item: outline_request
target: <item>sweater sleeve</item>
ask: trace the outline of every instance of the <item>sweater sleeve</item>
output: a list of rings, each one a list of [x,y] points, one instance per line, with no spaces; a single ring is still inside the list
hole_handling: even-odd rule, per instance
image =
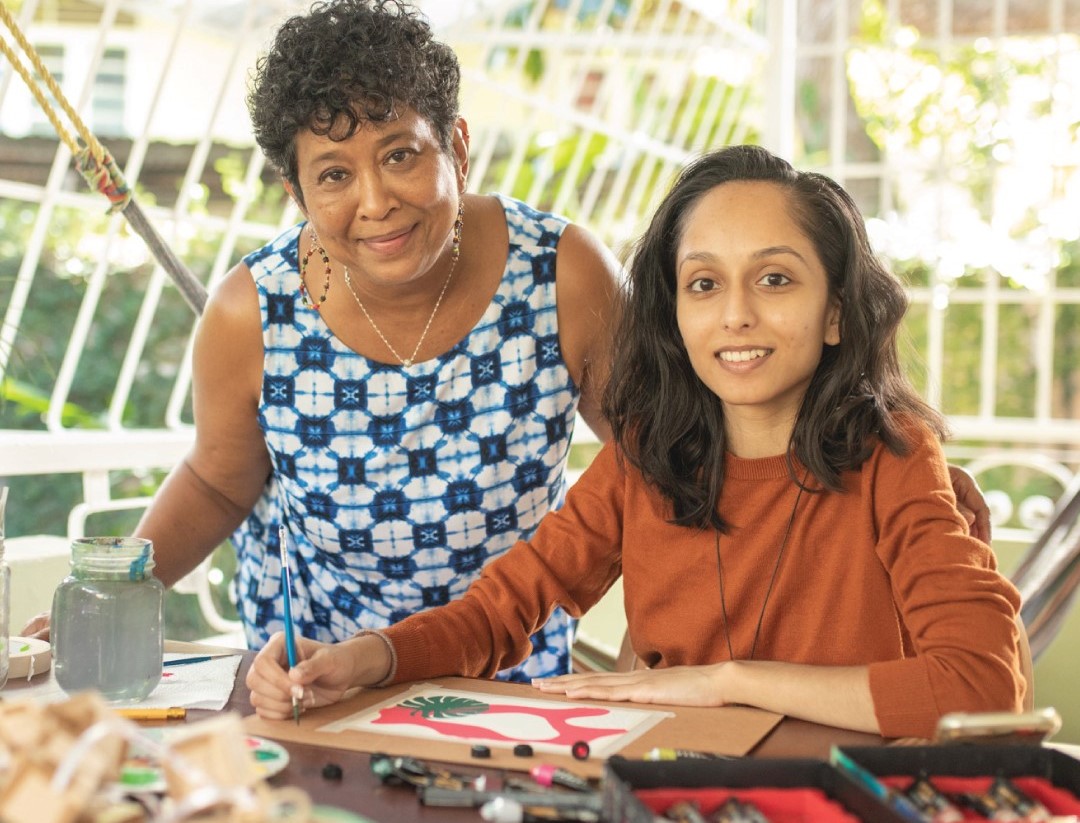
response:
[[[562,509],[546,514],[531,540],[519,542],[483,568],[480,578],[456,601],[409,617],[382,632],[392,645],[398,663],[388,682],[393,683],[447,675],[490,677],[500,670],[523,661],[531,651],[530,636],[544,624],[557,605],[563,607],[571,616],[579,617],[601,598],[621,574],[621,536],[624,486],[623,473],[612,444],[604,447],[585,473],[571,488]]]
[[[1017,615],[1021,599],[1015,587],[998,572],[992,549],[969,535],[967,525],[958,512],[942,449],[933,434],[921,427],[911,427],[908,437],[912,449],[902,457],[880,447],[863,472],[863,483],[869,483],[878,533],[877,552],[890,577],[894,601],[914,654],[903,659],[874,663],[869,666],[870,688],[882,735],[932,737],[939,717],[947,712],[1020,710],[1025,687],[1019,663]]]

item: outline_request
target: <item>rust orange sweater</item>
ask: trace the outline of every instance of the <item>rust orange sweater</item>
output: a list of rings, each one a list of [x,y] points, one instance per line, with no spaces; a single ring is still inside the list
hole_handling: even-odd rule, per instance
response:
[[[971,537],[956,507],[941,447],[930,433],[918,428],[911,453],[899,458],[880,445],[860,470],[844,475],[844,493],[802,494],[770,597],[761,612],[797,492],[783,457],[747,460],[729,456],[720,507],[734,529],[719,538],[727,616],[723,619],[714,531],[672,526],[670,506],[630,467],[621,465],[609,443],[569,493],[565,507],[547,516],[531,541],[521,542],[491,564],[461,600],[411,617],[384,631],[396,654],[395,682],[445,675],[488,676],[527,657],[530,637],[558,604],[577,617],[589,609],[622,574],[629,631],[635,652],[652,667],[720,662],[729,659],[728,638],[736,659],[749,657],[760,614],[761,626],[753,659],[824,665],[867,665],[876,716],[884,736],[931,736],[939,716],[949,711],[1019,710],[1025,686],[1019,668],[1015,619],[1020,600],[1017,591],[998,571],[990,547]]]

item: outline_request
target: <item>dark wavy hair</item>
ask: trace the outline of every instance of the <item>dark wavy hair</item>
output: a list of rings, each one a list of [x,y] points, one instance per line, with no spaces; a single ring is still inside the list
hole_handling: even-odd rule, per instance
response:
[[[896,336],[909,302],[899,280],[884,267],[870,248],[862,215],[843,187],[824,175],[798,171],[760,146],[735,146],[718,150],[696,159],[682,171],[637,244],[629,268],[629,294],[616,339],[613,371],[604,396],[604,411],[623,454],[673,506],[675,524],[728,529],[716,508],[724,478],[726,443],[723,408],[716,395],[699,380],[690,363],[676,320],[676,254],[691,208],[712,188],[732,181],[764,181],[781,187],[787,193],[789,214],[812,243],[827,275],[830,293],[840,304],[840,344],[823,347],[822,357],[798,412],[788,451],[793,480],[798,483],[791,457],[802,463],[824,489],[841,490],[841,471],[859,468],[879,441],[898,454],[907,452],[903,418],[923,420],[940,438],[947,436],[943,418],[921,399],[901,371]]]
[[[256,140],[269,161],[294,188],[301,200],[294,139],[302,128],[338,141],[350,138],[365,121],[386,122],[400,115],[401,106],[410,107],[431,123],[444,148],[449,151],[458,111],[460,69],[456,55],[448,46],[433,39],[431,28],[419,12],[400,0],[332,0],[314,3],[307,14],[290,17],[281,25],[268,52],[258,59],[251,82],[247,102]]]

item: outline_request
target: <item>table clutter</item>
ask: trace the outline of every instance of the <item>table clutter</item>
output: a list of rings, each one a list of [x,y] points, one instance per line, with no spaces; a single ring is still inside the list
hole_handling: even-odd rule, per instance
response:
[[[6,700],[0,704],[0,816],[7,823],[87,823],[99,821],[199,820],[226,823],[268,820],[299,823],[311,820],[312,805],[306,793],[291,787],[271,788],[260,774],[237,715],[230,713],[178,728],[165,742],[118,715],[96,693],[84,692],[64,701],[44,705],[28,700]],[[164,778],[161,785],[133,785],[122,782],[124,765],[132,752],[156,764]]]
[[[141,823],[147,821],[374,823],[427,820],[518,822],[556,820],[599,823],[847,821],[937,823],[972,820],[1080,821],[1080,762],[1067,746],[1041,745],[1035,737],[1014,745],[960,743],[930,746],[878,746],[872,737],[809,757],[750,757],[778,721],[755,710],[675,710],[610,756],[598,755],[573,733],[575,717],[558,747],[491,737],[516,727],[499,717],[512,709],[538,721],[528,686],[451,678],[409,687],[369,690],[353,704],[303,713],[299,727],[291,720],[275,723],[249,716],[241,667],[252,655],[174,643],[164,657],[161,682],[145,702],[105,704],[97,693],[64,694],[43,662],[27,675],[17,668],[22,653],[42,662],[48,659],[48,643],[10,640],[14,676],[0,701],[0,819],[7,823]],[[394,728],[407,709],[419,719],[443,717],[448,725],[488,722],[482,736],[457,740],[402,736]],[[325,731],[357,711],[384,713],[381,737],[349,730]],[[561,699],[539,713],[559,727]],[[595,713],[579,731],[598,722]],[[483,747],[483,758],[469,752]]]
[[[599,822],[601,818],[601,798],[598,785],[579,775],[543,763],[530,771],[530,779],[504,775],[499,786],[489,785],[488,775],[461,773],[411,757],[377,753],[371,756],[371,770],[386,786],[408,786],[415,789],[419,802],[424,806],[450,808],[471,807],[477,809],[482,820],[510,823],[536,819]]]

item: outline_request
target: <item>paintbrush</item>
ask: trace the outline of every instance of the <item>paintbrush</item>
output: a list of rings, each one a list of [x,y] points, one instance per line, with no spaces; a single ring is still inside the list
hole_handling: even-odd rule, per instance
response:
[[[282,523],[279,527],[279,544],[281,564],[281,580],[283,593],[284,613],[284,630],[288,663],[290,671],[297,663],[297,657],[295,633],[292,617],[291,601],[292,595],[291,576],[288,563],[287,538],[287,529]],[[293,693],[292,700],[292,709],[295,722],[299,726],[300,712],[299,698]]]

